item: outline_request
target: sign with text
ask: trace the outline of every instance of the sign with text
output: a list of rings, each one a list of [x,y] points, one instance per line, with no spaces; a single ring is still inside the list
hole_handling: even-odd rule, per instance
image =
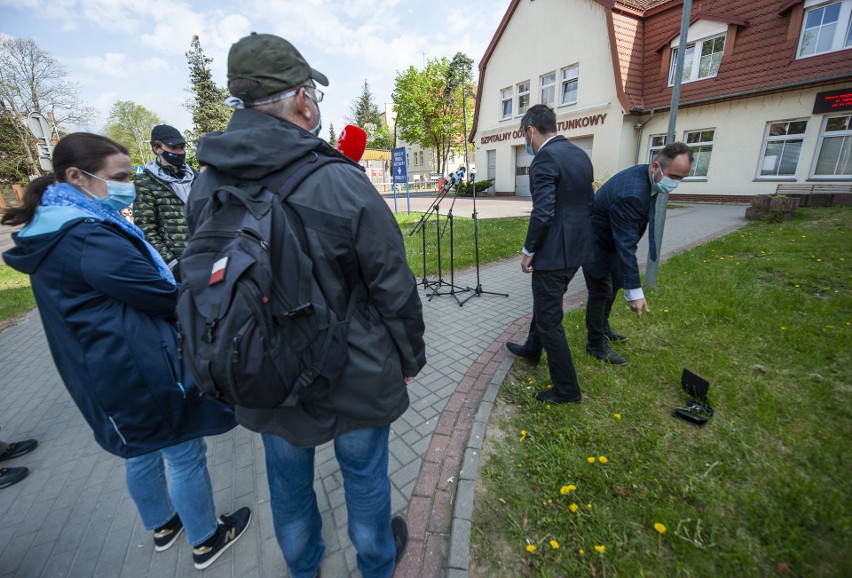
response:
[[[850,110],[852,110],[852,88],[817,93],[816,97],[813,112],[815,114],[829,113]]]
[[[392,183],[397,184],[404,184],[408,182],[407,167],[407,156],[405,147],[391,149],[392,155]]]

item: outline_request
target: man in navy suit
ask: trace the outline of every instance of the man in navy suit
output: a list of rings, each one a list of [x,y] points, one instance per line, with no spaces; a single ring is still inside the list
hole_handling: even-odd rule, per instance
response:
[[[587,353],[599,359],[617,365],[625,364],[626,360],[612,351],[607,343],[625,341],[627,337],[612,330],[608,320],[618,289],[622,286],[630,308],[639,317],[649,310],[641,287],[640,276],[636,255],[637,245],[650,221],[649,246],[652,256],[656,258],[657,250],[654,234],[654,212],[657,193],[667,195],[690,173],[693,160],[691,149],[685,143],[670,143],[660,151],[651,164],[638,165],[621,171],[608,180],[595,194],[592,220],[595,242],[595,260],[583,267],[588,294],[586,317],[588,337]]]
[[[535,155],[529,170],[533,204],[521,264],[522,272],[532,274],[533,316],[526,344],[506,343],[512,353],[538,365],[543,348],[547,353],[552,388],[539,392],[536,397],[540,401],[554,403],[581,402],[581,392],[571,354],[562,325],[563,311],[562,302],[569,283],[580,266],[594,258],[594,251],[590,217],[593,200],[593,169],[588,154],[556,133],[556,118],[553,110],[542,104],[530,108],[521,121],[527,152]]]

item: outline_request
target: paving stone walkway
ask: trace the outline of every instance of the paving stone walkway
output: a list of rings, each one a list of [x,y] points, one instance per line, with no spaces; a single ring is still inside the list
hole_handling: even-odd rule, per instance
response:
[[[100,449],[60,381],[53,365],[37,312],[0,334],[0,438],[10,441],[33,437],[41,444],[33,453],[2,465],[30,467],[28,479],[0,491],[0,577],[117,576],[197,577],[192,565],[191,550],[185,540],[166,552],[154,553],[151,536],[142,527],[125,487],[123,462]],[[508,297],[485,294],[474,296],[461,307],[453,295],[424,296],[428,365],[410,386],[411,407],[391,428],[390,455],[393,511],[407,515],[410,532],[409,550],[397,570],[396,577],[467,576],[470,525],[479,454],[496,393],[514,358],[505,351],[504,342],[525,335],[531,309],[529,276],[520,273],[519,258],[481,268],[479,280],[484,291],[507,293]],[[261,437],[240,427],[224,435],[208,438],[208,457],[218,511],[226,513],[247,505],[254,510],[253,522],[241,541],[203,574],[208,577],[288,576],[288,572],[274,536]],[[323,536],[328,546],[321,573],[328,578],[358,576],[354,550],[347,536],[342,480],[330,444],[317,449],[315,486],[324,522]],[[689,205],[668,211],[663,257],[735,230],[744,224],[742,205]],[[581,274],[572,282],[565,300],[579,305],[585,297]],[[529,214],[529,204],[512,199],[514,209],[499,204],[495,214]],[[476,287],[475,270],[455,273],[456,286]],[[487,217],[485,203],[479,203],[480,217]],[[639,255],[648,253],[643,242]]]

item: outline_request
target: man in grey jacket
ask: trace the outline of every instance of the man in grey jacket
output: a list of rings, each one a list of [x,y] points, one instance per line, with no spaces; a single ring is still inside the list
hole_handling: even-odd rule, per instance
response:
[[[190,236],[195,228],[195,220],[217,186],[231,181],[247,185],[270,182],[313,155],[338,156],[344,161],[325,165],[306,178],[286,200],[298,216],[317,279],[331,307],[342,317],[351,299],[356,303],[348,333],[348,358],[340,380],[326,397],[293,408],[271,409],[235,408],[238,421],[249,429],[263,434],[273,520],[277,538],[292,576],[315,576],[325,548],[321,533],[321,519],[313,489],[315,447],[332,440],[344,482],[349,534],[356,549],[359,569],[364,577],[390,577],[403,553],[408,533],[402,517],[392,517],[388,471],[389,425],[404,413],[409,403],[406,384],[425,366],[424,322],[416,281],[408,266],[401,233],[388,207],[359,167],[317,137],[321,125],[319,103],[323,97],[316,84],[329,85],[326,76],[311,68],[292,44],[277,36],[253,33],[232,45],[228,59],[228,87],[236,110],[225,132],[202,136],[196,157],[208,167],[194,183],[187,214]]]

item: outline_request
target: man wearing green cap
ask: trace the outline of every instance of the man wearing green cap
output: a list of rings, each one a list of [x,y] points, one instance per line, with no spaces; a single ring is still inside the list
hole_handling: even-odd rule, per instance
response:
[[[208,166],[195,183],[186,213],[191,235],[198,215],[218,185],[235,182],[245,186],[270,183],[315,155],[339,157],[342,161],[324,165],[305,179],[286,200],[304,230],[305,249],[313,261],[315,275],[329,305],[342,318],[351,299],[356,302],[348,332],[348,357],[341,378],[326,397],[288,409],[252,409],[236,406],[237,419],[244,427],[263,434],[273,521],[277,537],[292,577],[311,577],[317,575],[325,548],[321,532],[322,522],[313,488],[315,447],[332,440],[344,483],[349,535],[356,549],[359,569],[365,578],[390,577],[405,548],[408,531],[403,517],[392,517],[388,468],[389,427],[410,405],[406,386],[425,364],[424,325],[416,281],[408,266],[401,234],[392,214],[359,165],[347,159],[318,136],[321,126],[320,104],[323,95],[316,85],[328,86],[327,77],[311,67],[294,46],[278,36],[252,33],[232,46],[228,56],[229,103],[237,109],[225,131],[202,136],[197,153],[198,161]]]

